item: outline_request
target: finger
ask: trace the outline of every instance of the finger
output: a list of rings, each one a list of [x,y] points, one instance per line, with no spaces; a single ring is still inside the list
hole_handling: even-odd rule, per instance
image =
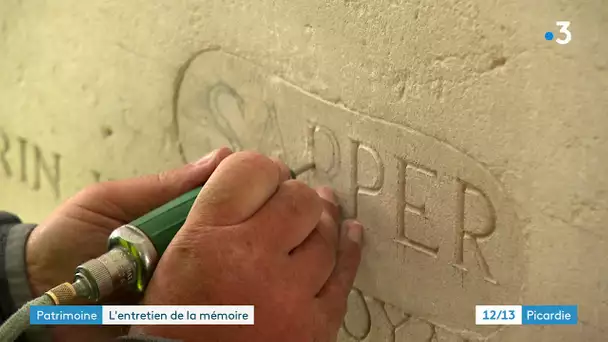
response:
[[[285,177],[280,165],[263,155],[253,152],[237,152],[225,159],[209,179],[195,202],[189,216],[189,220],[194,220],[195,226],[200,225],[222,226],[238,224],[245,221],[260,209],[277,190],[281,182]]]
[[[204,184],[220,163],[233,152],[227,148],[221,148],[208,154],[196,162],[158,174],[139,177],[131,179],[105,182],[92,186],[76,196],[73,200],[77,202],[88,201],[92,198],[107,210],[111,210],[114,218],[121,221],[128,222],[195,188]]]
[[[251,233],[259,235],[261,240],[272,248],[287,254],[305,240],[311,233],[319,221],[322,211],[322,201],[315,191],[302,182],[295,180],[288,180],[280,185],[278,190],[266,204],[248,221],[247,228],[256,230]]]
[[[340,222],[340,210],[338,202],[334,192],[331,188],[327,187],[320,187],[316,189],[316,190],[320,197],[327,202],[324,206],[324,208],[331,216],[336,222]]]
[[[324,210],[321,216],[319,224],[317,227],[324,238],[333,246],[337,249],[338,241],[338,237],[339,233],[337,224],[340,220],[340,212],[336,197],[335,196],[332,189],[328,187],[321,187],[316,190],[320,198],[323,198],[323,206]]]
[[[332,320],[332,324],[340,324],[346,312],[346,304],[348,295],[353,285],[361,257],[361,248],[362,228],[361,224],[353,220],[349,220],[344,222],[340,239],[340,245],[336,265],[331,275],[321,290],[317,295],[319,302],[320,308],[323,312],[323,316]]]
[[[299,270],[297,282],[303,284],[311,298],[316,296],[327,281],[335,267],[337,252],[337,247],[335,242],[327,238],[327,232],[331,230],[338,231],[335,224],[331,218],[329,221],[320,220],[316,228],[301,245],[295,248],[291,255],[292,260],[295,269]]]

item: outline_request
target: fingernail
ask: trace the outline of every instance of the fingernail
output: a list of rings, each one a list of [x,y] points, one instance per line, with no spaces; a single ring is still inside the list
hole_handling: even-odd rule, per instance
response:
[[[351,221],[346,222],[347,232],[347,237],[352,241],[358,244],[360,244],[361,243],[363,227],[359,222],[354,220],[349,220]]]
[[[332,189],[328,187],[321,187],[317,189],[317,191],[318,195],[322,198],[336,205],[338,205],[337,200],[334,193]]]
[[[201,158],[192,164],[199,166],[197,165],[202,165],[206,164],[211,160],[213,159],[217,151],[218,150],[215,150],[213,151]]]

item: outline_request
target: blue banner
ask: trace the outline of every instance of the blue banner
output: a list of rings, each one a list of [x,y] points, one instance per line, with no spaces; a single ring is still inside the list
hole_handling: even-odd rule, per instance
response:
[[[97,305],[77,306],[31,306],[30,311],[30,325],[102,325],[103,315],[102,306]]]
[[[578,321],[578,314],[577,305],[522,305],[522,325],[575,325]]]
[[[194,305],[178,306],[162,305],[158,306],[138,305],[112,306],[89,305],[85,306],[31,306],[30,311],[30,325],[131,325],[135,324],[144,325],[254,325],[254,305],[249,305],[236,306],[232,305],[222,305],[198,306]]]

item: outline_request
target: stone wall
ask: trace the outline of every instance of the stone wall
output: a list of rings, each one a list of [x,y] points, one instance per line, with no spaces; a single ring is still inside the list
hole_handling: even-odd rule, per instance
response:
[[[359,218],[366,226],[364,256],[339,341],[399,342],[412,341],[602,341],[608,329],[608,160],[608,45],[600,36],[608,30],[608,4],[604,1],[377,0],[175,1],[63,1],[2,0],[0,12],[0,208],[13,211],[30,221],[39,221],[63,200],[91,182],[155,172],[187,162],[218,146],[259,150],[294,165],[314,160],[319,168],[304,178],[311,184],[332,184],[338,191],[346,216]],[[474,304],[579,304],[579,325],[566,327],[481,327],[474,324]],[[543,39],[546,31],[557,33],[556,20],[571,20],[572,41],[565,46]]]

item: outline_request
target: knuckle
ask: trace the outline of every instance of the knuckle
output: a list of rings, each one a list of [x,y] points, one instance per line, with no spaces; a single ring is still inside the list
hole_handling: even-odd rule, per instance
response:
[[[273,163],[271,159],[257,152],[251,151],[241,151],[243,152],[238,152],[232,155],[232,159],[236,159],[240,163],[250,166],[257,167],[269,167],[273,165]]]
[[[102,197],[102,195],[106,193],[107,189],[108,186],[110,182],[101,182],[103,183],[98,183],[88,186],[80,191],[79,191],[75,197],[76,198],[80,199],[87,198],[98,198]]]
[[[311,189],[304,183],[298,180],[288,180],[283,184],[295,193],[298,193],[305,194],[311,191],[313,189]]]
[[[295,212],[306,211],[310,211],[311,207],[316,210],[321,211],[321,199],[314,190],[304,183],[300,181],[296,180],[288,180],[281,185],[289,195],[290,199],[290,207],[291,211]]]
[[[240,170],[240,173],[250,175],[250,179],[267,179],[269,180],[275,177],[268,177],[268,175],[276,175],[278,178],[280,170],[278,166],[268,157],[259,153],[251,151],[244,151],[233,154],[227,158],[227,164],[236,169]]]
[[[184,188],[191,182],[191,178],[187,177],[182,177],[183,174],[176,170],[166,170],[154,175],[149,176],[150,181],[157,184],[161,189]]]
[[[306,184],[301,181],[297,180],[289,180],[284,183],[285,187],[286,186],[303,201],[313,201],[319,203],[321,200],[317,193],[310,187]]]
[[[156,180],[158,183],[159,184],[166,184],[171,182],[172,178],[172,173],[168,171],[163,171],[155,175]]]

